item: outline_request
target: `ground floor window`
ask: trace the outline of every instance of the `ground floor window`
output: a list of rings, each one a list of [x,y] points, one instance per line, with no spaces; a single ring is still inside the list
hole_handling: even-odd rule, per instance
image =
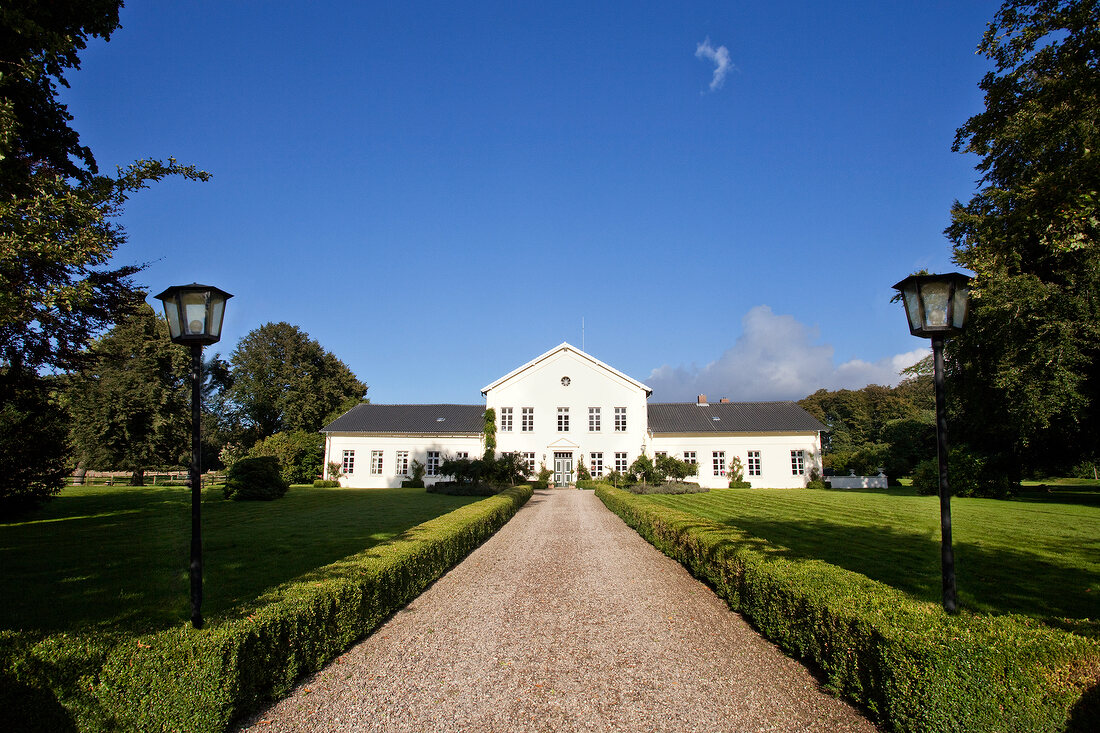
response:
[[[426,476],[435,476],[439,475],[440,463],[440,451],[428,451],[426,459]]]
[[[526,464],[526,473],[529,477],[535,473],[535,452],[525,452],[521,454]]]
[[[713,476],[726,476],[725,451],[716,451],[712,453]]]
[[[802,450],[792,450],[791,453],[792,475],[805,475],[805,452]]]
[[[344,474],[351,474],[354,470],[354,460],[355,454],[354,450],[344,450],[342,460],[342,470]]]
[[[464,451],[462,452],[456,452],[455,458],[459,460],[469,460],[469,453]]]
[[[395,461],[396,475],[401,476],[405,476],[409,475],[409,451],[397,451],[395,457]]]
[[[383,471],[383,453],[380,449],[375,451],[371,451],[371,475],[381,475]]]
[[[748,451],[747,456],[747,475],[752,476],[761,476],[761,460],[759,451]]]
[[[620,473],[625,473],[628,467],[627,454],[626,452],[615,452],[615,468],[614,470]]]
[[[603,452],[594,452],[590,454],[590,473],[593,478],[598,478],[603,476]]]
[[[697,465],[696,451],[684,451],[683,456],[684,462],[693,465]]]

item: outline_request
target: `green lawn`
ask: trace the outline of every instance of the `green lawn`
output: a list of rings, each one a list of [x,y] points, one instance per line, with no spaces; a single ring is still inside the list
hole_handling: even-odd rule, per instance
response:
[[[89,626],[125,630],[156,630],[189,619],[190,490],[178,487],[71,487],[40,509],[16,522],[0,523],[0,582],[5,600],[0,605],[0,629],[67,631]],[[203,492],[204,617],[212,617],[260,594],[263,590],[395,536],[413,526],[479,499],[425,493],[423,489],[354,490],[295,487],[284,498],[271,502],[234,502],[223,499],[220,488]]]
[[[966,610],[988,613],[1022,613],[1095,636],[1100,629],[1100,494],[1085,488],[1060,487],[1055,493],[1029,492],[1012,501],[954,498],[951,503],[960,605]],[[941,595],[939,509],[937,497],[920,497],[910,490],[852,491],[758,489],[754,490],[718,490],[695,495],[653,496],[648,499],[737,527],[776,546],[782,554],[820,559],[886,583],[922,600],[939,602]],[[1069,621],[1087,618],[1093,623]]]

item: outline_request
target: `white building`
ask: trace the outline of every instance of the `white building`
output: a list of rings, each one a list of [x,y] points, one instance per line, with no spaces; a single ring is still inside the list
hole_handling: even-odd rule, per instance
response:
[[[521,452],[534,474],[543,463],[554,472],[554,483],[562,486],[575,480],[577,466],[583,461],[594,477],[626,468],[643,452],[651,458],[664,453],[699,465],[697,482],[714,489],[728,486],[727,470],[735,457],[741,460],[745,479],[755,487],[783,488],[805,486],[812,468],[820,466],[821,432],[827,428],[793,402],[707,403],[704,395],[695,403],[647,403],[653,390],[565,342],[483,388],[484,405],[359,405],[325,427],[325,472],[330,461],[343,466],[342,486],[361,488],[397,487],[410,473],[414,459],[427,466],[426,482],[439,480],[439,466],[446,457],[480,458],[484,451],[484,414],[487,408],[495,409],[497,452]]]

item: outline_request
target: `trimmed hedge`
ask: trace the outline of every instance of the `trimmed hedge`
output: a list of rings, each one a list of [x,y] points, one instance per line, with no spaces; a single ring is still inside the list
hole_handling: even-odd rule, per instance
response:
[[[977,731],[1026,733],[1100,730],[1100,644],[1022,616],[946,615],[938,605],[918,601],[900,591],[856,573],[813,559],[788,559],[744,532],[602,485],[596,495],[638,533],[705,582],[783,650],[819,670],[828,688],[860,705],[887,730],[918,733]]]
[[[289,693],[296,680],[325,666],[358,640],[367,635],[503,526],[532,495],[530,486],[519,486],[416,526],[395,539],[323,567],[280,586],[198,631],[186,625],[149,635],[112,640],[56,634],[43,640],[26,639],[14,632],[0,633],[0,722],[6,730],[36,729],[44,709],[55,716],[45,729],[176,731],[223,731],[232,722]]]

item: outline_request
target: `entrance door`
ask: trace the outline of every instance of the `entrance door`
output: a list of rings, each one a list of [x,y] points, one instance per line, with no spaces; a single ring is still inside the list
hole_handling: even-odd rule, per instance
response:
[[[556,486],[563,486],[572,483],[573,479],[572,474],[572,464],[573,460],[571,452],[554,452],[554,482]]]

